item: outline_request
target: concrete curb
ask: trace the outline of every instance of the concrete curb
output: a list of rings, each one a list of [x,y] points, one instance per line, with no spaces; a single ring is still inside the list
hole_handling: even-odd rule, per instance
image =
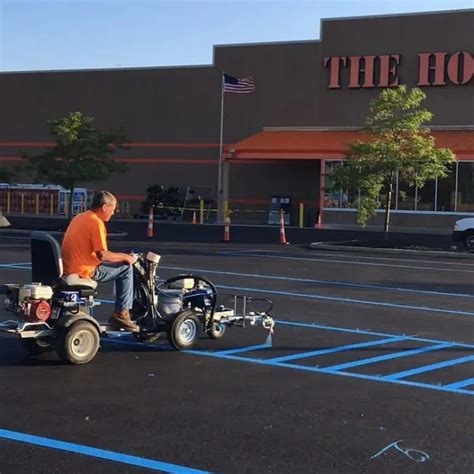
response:
[[[365,253],[370,253],[394,255],[414,255],[427,256],[444,257],[458,259],[474,259],[474,254],[466,252],[467,253],[457,253],[446,251],[422,250],[399,249],[379,248],[363,247],[347,245],[330,244],[326,242],[314,242],[309,244],[309,248],[315,250],[322,250],[339,251],[337,250]]]
[[[0,236],[9,236],[13,237],[19,235],[25,238],[30,236],[31,232],[37,232],[36,230],[22,229],[0,229]],[[113,239],[120,239],[124,238],[129,234],[126,232],[111,232],[107,234],[108,238]],[[40,232],[45,232],[51,235],[56,237],[60,237],[64,235],[64,232],[56,231],[37,231]]]

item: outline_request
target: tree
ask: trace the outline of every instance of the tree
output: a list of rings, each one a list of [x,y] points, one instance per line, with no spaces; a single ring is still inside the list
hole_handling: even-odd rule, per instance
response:
[[[12,183],[11,182],[13,178],[16,174],[17,174],[19,170],[13,167],[0,167],[0,182]]]
[[[404,85],[395,89],[386,89],[381,92],[378,98],[372,101],[364,130],[371,135],[371,140],[367,142],[358,141],[350,146],[343,165],[336,168],[331,176],[333,190],[359,189],[360,199],[358,213],[358,222],[364,226],[376,214],[380,197],[385,208],[384,237],[388,238],[390,215],[394,186],[397,176],[411,186],[423,187],[427,180],[449,175],[449,164],[456,159],[452,150],[435,147],[435,139],[430,134],[430,130],[422,125],[432,120],[433,113],[419,107],[426,96],[418,87],[408,91]]]
[[[32,172],[37,182],[46,182],[58,184],[70,190],[69,211],[68,215],[72,217],[73,189],[80,182],[102,181],[106,179],[114,172],[122,172],[126,170],[126,166],[118,161],[112,156],[116,147],[123,147],[126,138],[123,130],[112,130],[104,133],[96,129],[94,123],[94,118],[85,116],[81,112],[75,111],[63,118],[49,121],[50,133],[55,139],[55,145],[53,149],[42,154],[34,156],[24,155],[25,167],[28,171]]]

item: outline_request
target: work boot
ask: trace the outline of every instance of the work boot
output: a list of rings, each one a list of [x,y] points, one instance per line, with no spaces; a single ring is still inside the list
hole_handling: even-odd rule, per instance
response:
[[[129,310],[119,310],[114,312],[109,319],[109,323],[112,327],[114,329],[118,330],[123,329],[127,331],[134,332],[139,332],[140,330],[139,326],[133,322],[131,320],[130,314]]]

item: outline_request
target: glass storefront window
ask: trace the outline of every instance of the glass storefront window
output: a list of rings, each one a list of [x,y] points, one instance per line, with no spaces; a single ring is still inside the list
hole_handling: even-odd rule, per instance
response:
[[[342,161],[325,161],[325,172],[324,187],[325,191],[324,198],[324,208],[341,208],[343,200],[343,194],[341,190],[335,191],[331,191],[332,182],[331,177],[332,170],[336,167],[342,165]]]
[[[464,162],[452,163],[449,168],[450,172],[447,177],[436,180],[428,180],[422,189],[414,186],[410,186],[402,180],[397,178],[394,188],[394,194],[392,202],[392,209],[415,211],[460,212],[474,212],[474,162]],[[324,206],[328,208],[358,208],[360,193],[356,189],[329,191],[331,184],[330,174],[332,169],[337,166],[341,166],[343,162],[339,161],[326,161],[325,187]],[[385,201],[385,191],[378,196],[379,208],[383,208]]]
[[[396,209],[403,210],[415,210],[416,208],[415,202],[416,198],[416,190],[415,186],[409,186],[407,182],[402,179],[398,178],[398,186],[395,187],[398,191]]]
[[[445,178],[438,179],[437,194],[437,203],[436,210],[439,212],[445,212],[449,211],[451,212],[455,210],[455,199],[456,177],[456,163],[452,163],[449,167],[451,171],[449,175]]]
[[[435,208],[434,204],[435,200],[435,196],[436,180],[428,180],[422,188],[417,188],[417,211],[434,211]]]
[[[457,200],[457,212],[474,212],[474,162],[458,162],[458,177]]]

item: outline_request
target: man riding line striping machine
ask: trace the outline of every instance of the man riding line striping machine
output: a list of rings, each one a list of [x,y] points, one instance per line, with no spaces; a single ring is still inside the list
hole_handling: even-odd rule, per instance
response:
[[[15,319],[0,323],[0,330],[20,336],[27,353],[34,356],[55,350],[62,361],[81,365],[92,360],[99,349],[101,336],[115,336],[117,329],[133,333],[138,340],[145,342],[155,342],[164,332],[173,347],[178,350],[191,348],[203,332],[214,339],[222,338],[227,326],[236,325],[240,326],[261,324],[272,333],[275,324],[270,312],[273,304],[268,299],[234,295],[218,295],[214,284],[204,277],[190,274],[176,276],[157,285],[157,272],[160,256],[150,252],[143,254],[125,254],[108,251],[104,236],[99,233],[94,252],[99,251],[106,261],[114,263],[112,272],[96,273],[103,266],[96,257],[96,271],[64,274],[60,248],[58,243],[49,233],[33,232],[31,238],[32,283],[24,285],[18,284],[3,284],[6,310],[15,313]],[[93,308],[100,303],[95,301],[97,282],[114,280],[118,273],[124,281],[119,288],[115,310],[107,325],[99,322],[93,317]],[[105,215],[98,213],[100,220],[106,221],[112,216],[116,206],[116,199],[107,200],[107,194],[101,205]],[[232,301],[231,308],[218,303],[218,298]],[[96,220],[92,223],[100,227],[101,223]]]

